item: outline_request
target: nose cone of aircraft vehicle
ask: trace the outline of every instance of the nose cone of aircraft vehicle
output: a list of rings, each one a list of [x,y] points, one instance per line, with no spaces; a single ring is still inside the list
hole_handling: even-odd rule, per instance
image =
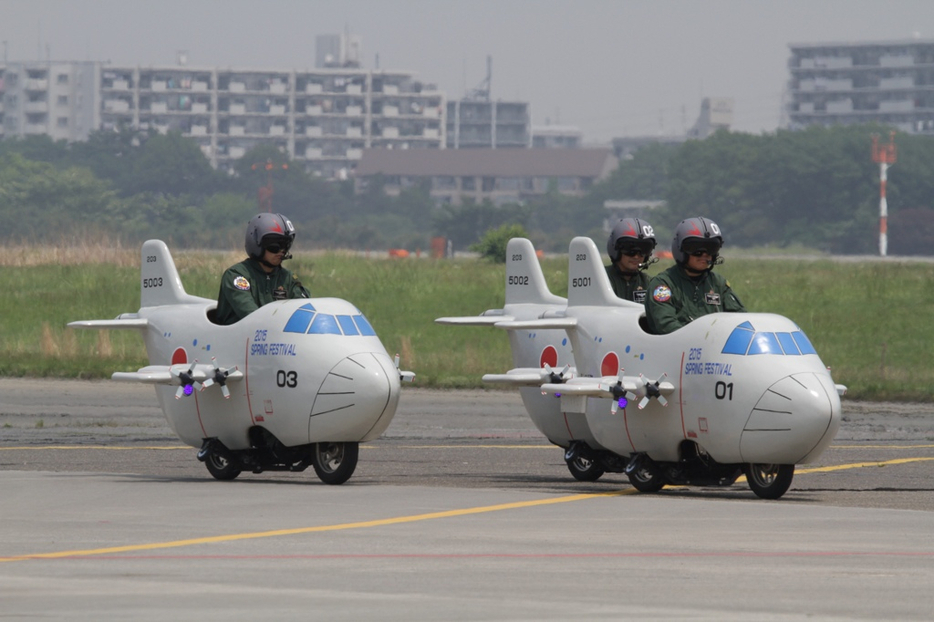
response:
[[[366,441],[375,438],[386,429],[395,413],[398,403],[400,388],[399,372],[386,354],[375,352],[353,354],[342,360],[330,370],[317,393],[311,412],[309,435],[311,442],[328,441]]]
[[[839,397],[829,375],[811,372],[804,372],[785,377],[772,385],[761,397],[749,416],[741,436],[740,450],[744,463],[797,464],[807,462],[817,458],[833,439],[840,425],[841,409]]]

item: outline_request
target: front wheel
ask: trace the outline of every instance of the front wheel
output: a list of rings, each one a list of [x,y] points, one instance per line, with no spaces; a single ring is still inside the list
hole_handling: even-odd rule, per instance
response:
[[[567,467],[574,478],[579,481],[588,482],[592,482],[598,480],[606,471],[596,461],[582,455],[578,455],[570,459],[566,459]]]
[[[313,465],[315,472],[324,483],[332,485],[344,484],[354,473],[358,460],[359,444],[355,442],[323,442],[315,444]]]
[[[778,499],[789,489],[794,475],[795,465],[761,464],[746,464],[743,468],[750,489],[759,497],[765,499]]]
[[[241,471],[238,463],[211,451],[206,457],[204,461],[207,469],[214,478],[218,480],[225,481],[233,480],[240,475]]]

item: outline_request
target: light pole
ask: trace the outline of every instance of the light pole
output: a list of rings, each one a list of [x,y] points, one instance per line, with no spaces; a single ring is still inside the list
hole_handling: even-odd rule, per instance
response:
[[[879,253],[881,257],[887,255],[887,212],[886,191],[887,169],[896,162],[897,152],[894,142],[895,131],[891,131],[889,145],[880,145],[878,141],[879,135],[872,134],[872,160],[880,165],[880,212],[879,235]]]
[[[272,212],[272,199],[273,193],[272,172],[276,167],[270,158],[264,163],[253,163],[250,170],[257,170],[261,167],[264,167],[267,173],[266,178],[266,185],[259,188],[258,193],[258,200],[260,211]],[[282,170],[288,170],[288,164],[284,163],[280,165]]]

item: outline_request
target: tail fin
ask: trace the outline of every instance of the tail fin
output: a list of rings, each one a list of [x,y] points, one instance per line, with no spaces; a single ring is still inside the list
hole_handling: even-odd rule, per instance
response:
[[[548,304],[565,305],[566,299],[550,293],[533,245],[527,238],[511,238],[507,244],[506,263],[506,279],[505,304]]]
[[[140,304],[141,308],[165,305],[202,303],[210,301],[186,293],[169,250],[165,243],[160,240],[148,240],[142,245],[141,254],[141,291]]]
[[[569,248],[568,293],[568,306],[615,306],[643,308],[639,304],[621,299],[616,296],[613,290],[599,251],[592,239],[585,237],[575,237],[571,242]]]

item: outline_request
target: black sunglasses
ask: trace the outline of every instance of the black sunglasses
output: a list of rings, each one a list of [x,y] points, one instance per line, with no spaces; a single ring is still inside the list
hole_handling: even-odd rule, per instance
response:
[[[648,254],[646,250],[641,248],[633,247],[629,247],[625,248],[619,249],[620,254],[630,257],[641,256],[645,256]]]
[[[290,245],[286,244],[275,243],[271,243],[264,246],[264,250],[269,252],[275,254],[288,251]]]
[[[689,254],[694,257],[700,257],[704,255],[708,255],[712,257],[716,254],[711,252],[705,249],[699,249],[691,252]]]

